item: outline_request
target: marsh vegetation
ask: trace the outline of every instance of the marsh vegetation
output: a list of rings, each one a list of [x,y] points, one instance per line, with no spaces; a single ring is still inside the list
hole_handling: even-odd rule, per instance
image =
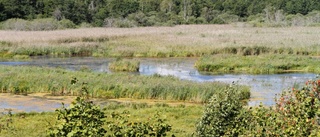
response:
[[[195,66],[198,70],[219,73],[240,73],[263,74],[272,74],[276,73],[297,72],[307,72],[320,73],[320,69],[319,65],[320,63],[320,59],[308,56],[294,55],[271,55],[249,56],[239,56],[227,54],[222,55],[206,56],[198,60],[195,64]]]
[[[58,121],[57,116],[66,113],[71,113],[65,118],[75,117],[85,111],[72,111],[78,109],[86,109],[88,112],[92,110],[98,111],[103,114],[100,121],[108,121],[95,128],[100,128],[107,130],[107,136],[116,133],[120,134],[135,133],[140,134],[142,129],[150,124],[154,124],[160,121],[159,125],[152,125],[161,127],[168,126],[171,128],[165,131],[165,135],[186,136],[204,136],[209,135],[228,136],[232,135],[239,136],[243,135],[248,136],[264,135],[271,136],[285,135],[300,136],[318,136],[320,128],[319,125],[319,90],[320,80],[308,81],[303,87],[293,88],[284,92],[276,99],[277,103],[275,106],[267,107],[261,105],[258,107],[246,107],[245,102],[238,96],[240,92],[237,87],[230,85],[222,92],[215,94],[211,97],[210,102],[204,107],[201,105],[185,105],[181,104],[177,106],[159,103],[160,104],[150,105],[146,103],[115,103],[110,102],[104,105],[102,110],[96,108],[96,106],[89,107],[85,104],[79,103],[70,108],[63,108],[57,111],[60,113],[45,112],[41,113],[20,113],[12,115],[6,115],[0,119],[0,124],[4,122],[2,119],[10,119],[11,121],[6,128],[2,128],[1,134],[9,136],[18,135],[41,136],[47,135],[47,131],[43,130],[43,124],[50,131],[53,123],[64,125],[70,125],[69,130],[75,130],[80,131],[74,133],[83,133],[87,130],[79,130],[77,127],[83,126],[83,124],[73,126],[67,121]],[[89,120],[96,117],[92,116],[82,120]],[[75,134],[72,132],[56,132],[58,133]],[[155,119],[161,120],[151,122]],[[153,132],[144,132],[144,134]],[[127,124],[125,127],[123,124]],[[120,130],[114,130],[116,128]],[[152,128],[148,130],[152,131]]]
[[[302,79],[308,79],[320,72],[320,47],[319,40],[320,30],[316,28],[320,25],[320,2],[316,0],[298,0],[292,1],[276,0],[215,0],[133,0],[0,0],[0,60],[5,62],[0,62],[0,92],[13,97],[15,103],[27,97],[36,101],[48,98],[34,95],[39,93],[49,95],[51,99],[76,98],[74,102],[53,112],[31,113],[16,113],[9,109],[0,118],[0,136],[165,136],[320,136],[319,80],[311,80],[303,84]],[[29,61],[37,57],[60,57],[64,58],[77,57],[112,58],[113,62],[104,63],[108,71],[96,71],[87,66],[78,66],[72,63],[77,69],[69,70],[60,67],[29,66],[28,62],[18,62],[13,66],[7,66],[8,61]],[[159,74],[139,75],[144,68],[136,58],[171,58],[195,59],[195,71],[188,71],[178,68],[172,72],[165,70]],[[283,82],[288,79],[292,85],[283,84],[286,88],[273,103],[252,107],[247,105],[252,93],[249,89],[261,90],[257,87],[263,87],[270,93],[258,95],[273,98],[283,87],[272,86]],[[188,79],[200,74],[239,74],[239,79],[221,75],[230,81],[225,81],[217,76],[214,80],[202,75],[202,79],[195,81]],[[296,74],[280,75],[287,78],[271,79],[270,74],[289,73],[312,73],[307,77]],[[187,72],[187,76],[175,76]]]
[[[120,28],[100,28],[65,30],[49,31],[0,31],[0,57],[5,60],[15,60],[26,59],[38,56],[65,57],[81,56],[94,57],[117,57],[122,59],[109,64],[110,69],[125,71],[137,71],[140,63],[124,57],[197,57],[195,66],[202,71],[211,71],[221,73],[237,73],[264,74],[290,72],[294,71],[319,73],[319,65],[320,46],[317,42],[320,31],[311,27],[269,28],[261,28],[243,27],[228,25],[185,25],[172,27]],[[266,129],[277,132],[277,134],[267,132],[266,135],[282,135],[280,131],[271,127],[283,126],[289,132],[282,134],[299,135],[316,135],[319,127],[315,122],[310,122],[305,125],[291,117],[290,122],[299,122],[298,126],[287,125],[282,118],[286,115],[292,115],[295,111],[308,110],[312,111],[312,116],[301,116],[301,119],[313,121],[317,120],[319,116],[313,113],[319,110],[318,106],[313,106],[312,102],[308,102],[309,95],[314,98],[318,93],[308,89],[318,88],[318,85],[306,85],[307,88],[301,88],[297,90],[291,90],[297,94],[284,94],[292,97],[289,102],[277,102],[277,106],[265,110],[265,106],[252,108],[246,107],[246,103],[250,96],[250,87],[219,82],[199,82],[184,80],[171,76],[164,76],[157,74],[146,76],[123,72],[110,73],[94,72],[84,67],[75,71],[58,68],[53,68],[29,66],[1,66],[0,67],[0,92],[27,95],[34,93],[49,93],[53,96],[59,96],[70,95],[75,96],[82,95],[83,85],[88,92],[88,96],[105,100],[122,98],[171,101],[187,103],[194,103],[190,106],[161,104],[150,105],[150,103],[140,104],[111,103],[103,106],[107,110],[103,110],[107,115],[115,111],[120,114],[125,110],[129,110],[133,121],[138,121],[147,117],[153,117],[156,110],[160,111],[168,119],[168,123],[173,127],[168,134],[174,134],[178,136],[189,136],[200,134],[201,130],[195,133],[196,129],[195,125],[202,115],[203,103],[209,103],[208,107],[220,104],[222,108],[230,108],[231,111],[221,112],[233,115],[224,120],[229,121],[246,120],[252,123],[245,125],[233,125],[228,122],[223,131],[216,132],[222,135],[244,134],[251,135],[258,134]],[[43,121],[58,122],[53,118],[58,115],[50,112],[32,113],[23,114],[24,119],[20,118],[21,114],[12,115],[14,128],[1,132],[7,135],[21,135],[30,132],[30,136],[46,136],[42,128],[33,127],[31,128],[20,125],[20,123],[29,122],[36,126],[43,125]],[[292,100],[297,104],[301,101],[311,104],[312,110],[306,106],[299,106],[289,111],[281,111],[285,108],[290,109]],[[307,134],[290,134],[295,130],[306,126]],[[302,95],[308,95],[307,100],[293,100]],[[268,120],[264,115],[273,115],[277,122]],[[217,110],[213,110],[215,116],[221,113]],[[227,93],[238,92],[233,96]],[[41,131],[29,131],[36,128]],[[205,111],[212,112],[209,107]],[[223,103],[235,104],[230,106]],[[206,114],[202,118],[206,121]],[[258,125],[262,122],[267,125]],[[257,132],[250,129],[258,129]],[[213,115],[209,112],[208,117]],[[205,127],[208,125],[197,125]],[[114,125],[118,127],[122,125]]]
[[[121,59],[117,59],[116,61],[109,63],[109,66],[108,66],[110,70],[117,71],[124,71],[135,72],[139,72],[140,62],[136,60],[131,60]]]
[[[2,58],[12,58],[17,55],[32,56],[46,55],[51,56],[63,56],[67,57],[74,56],[116,57],[200,57],[204,55],[226,54],[245,55],[280,54],[284,54],[318,56],[320,55],[320,50],[317,41],[320,32],[312,27],[265,28],[239,27],[228,25],[188,25],[186,26],[164,27],[130,28],[131,29],[118,28],[98,28],[51,31],[33,31],[29,32],[21,31],[0,31],[0,54]]]
[[[162,76],[158,75],[146,76],[141,76],[132,74],[122,73],[110,74],[75,71],[70,71],[62,69],[31,67],[20,67],[0,66],[1,72],[0,77],[1,75],[0,91],[3,93],[26,94],[38,92],[49,92],[53,95],[80,95],[78,91],[82,84],[88,83],[88,88],[92,97],[111,98],[125,98],[148,99],[156,99],[171,100],[188,101],[200,103],[207,102],[210,97],[215,93],[224,91],[224,89],[228,84],[216,82],[205,82],[201,83],[181,80],[171,76]],[[242,89],[243,95],[243,99],[248,99],[250,96],[249,88],[245,86],[238,86]],[[71,80],[78,83],[76,84],[70,82]]]

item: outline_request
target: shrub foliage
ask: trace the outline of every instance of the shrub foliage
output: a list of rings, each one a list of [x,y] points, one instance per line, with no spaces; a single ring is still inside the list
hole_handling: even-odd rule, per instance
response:
[[[202,137],[213,136],[236,136],[241,132],[237,130],[237,127],[240,127],[246,123],[244,123],[239,120],[241,115],[240,115],[243,108],[243,103],[241,103],[241,98],[240,98],[238,90],[236,86],[231,86],[226,88],[225,92],[221,92],[212,96],[208,105],[207,105],[203,115],[200,121],[197,126],[197,134]]]
[[[57,127],[53,128],[50,129],[49,136],[55,137],[62,136],[74,137],[79,136],[103,136],[106,132],[106,130],[102,127],[104,124],[104,120],[105,116],[103,111],[97,106],[95,105],[91,102],[87,101],[82,97],[77,97],[75,102],[71,104],[70,108],[65,108],[67,107],[63,106],[62,109],[55,110],[58,114],[58,118],[57,119],[63,121]]]
[[[200,136],[319,136],[320,130],[320,79],[315,81],[308,81],[305,86],[300,89],[293,88],[289,91],[283,92],[278,99],[275,106],[270,108],[260,105],[259,107],[249,108],[243,107],[240,102],[239,98],[233,88],[228,88],[225,94],[218,94],[213,96],[204,113],[197,127],[197,134]]]
[[[91,101],[86,100],[89,98],[87,84],[83,82],[81,92],[81,96],[76,98],[76,100],[67,108],[63,105],[61,109],[57,109],[56,111],[58,114],[57,120],[61,122],[53,127],[49,127],[48,135],[52,137],[58,137],[62,136],[75,137],[83,136],[94,137],[99,137],[107,135],[107,136],[116,137],[128,136],[129,137],[151,136],[155,136],[159,137],[162,136],[166,136],[167,132],[171,130],[171,126],[168,124],[166,124],[164,119],[162,119],[158,113],[153,117],[147,121],[140,121],[136,122],[128,120],[129,115],[129,111],[125,111],[121,113],[112,112],[111,115],[112,121],[105,122],[107,117],[104,112],[100,108]],[[75,78],[71,80],[71,84],[75,84],[79,81]],[[109,134],[106,135],[107,131],[104,127],[104,124],[108,125]]]
[[[171,131],[171,125],[165,123],[165,119],[162,119],[158,113],[155,114],[154,117],[142,122],[140,121],[135,122],[133,121],[129,121],[130,112],[129,111],[125,111],[121,113],[117,113],[115,112],[111,113],[111,120],[107,122],[110,133],[108,133],[108,136],[112,136],[121,137],[125,136],[126,137],[135,137],[150,136],[154,136],[159,137],[168,135],[167,134],[167,132]]]

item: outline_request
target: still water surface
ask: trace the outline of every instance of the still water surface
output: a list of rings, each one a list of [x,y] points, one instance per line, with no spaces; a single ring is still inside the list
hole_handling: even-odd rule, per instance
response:
[[[197,58],[166,58],[162,59],[144,58],[137,58],[140,62],[140,67],[139,74],[144,75],[151,75],[155,74],[166,75],[171,75],[179,78],[185,80],[190,80],[199,82],[210,81],[216,81],[228,83],[233,83],[233,82],[244,85],[247,85],[251,87],[252,98],[250,100],[249,105],[251,106],[258,105],[262,103],[269,106],[274,104],[274,100],[275,96],[283,91],[283,90],[292,88],[294,85],[299,86],[303,86],[302,84],[309,80],[316,78],[316,74],[308,73],[291,73],[283,74],[261,75],[237,74],[218,74],[213,75],[201,74],[194,68],[194,64]],[[74,70],[89,69],[96,72],[101,72],[112,73],[108,68],[108,63],[115,59],[98,58],[94,58],[88,57],[81,58],[77,57],[78,58],[35,58],[29,61],[25,62],[0,62],[0,65],[26,65],[35,66],[58,67]]]

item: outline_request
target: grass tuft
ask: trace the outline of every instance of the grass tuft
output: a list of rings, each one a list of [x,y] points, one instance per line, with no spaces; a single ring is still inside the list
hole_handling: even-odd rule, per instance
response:
[[[120,59],[118,60],[117,60],[113,62],[109,63],[109,69],[115,71],[124,71],[133,72],[137,72],[139,71],[140,63],[140,62],[136,60]]]
[[[262,74],[283,73],[290,72],[311,72],[320,73],[320,66],[319,68],[320,60],[312,57],[297,55],[271,55],[249,56],[244,56],[225,54],[227,55],[222,55],[206,56],[201,58],[195,63],[195,67],[200,71],[203,71],[219,73],[239,73]]]

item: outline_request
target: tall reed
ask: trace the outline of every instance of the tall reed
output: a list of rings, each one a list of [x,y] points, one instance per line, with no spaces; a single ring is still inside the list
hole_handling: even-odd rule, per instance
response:
[[[125,73],[121,73],[111,74],[75,71],[70,71],[57,68],[46,68],[22,66],[18,67],[0,66],[0,92],[6,92],[18,94],[27,94],[37,92],[49,92],[55,95],[76,95],[80,94],[83,83],[88,83],[87,86],[90,92],[90,95],[94,97],[109,98],[124,98],[147,99],[176,100],[180,101],[201,102],[205,102],[214,94],[218,92],[224,92],[224,90],[228,84],[213,82],[207,82],[201,83],[182,80],[169,76],[161,76],[157,75],[149,76],[143,76]],[[239,86],[240,90],[242,93],[243,99],[248,99],[250,96],[249,88],[245,86]],[[71,82],[71,80],[75,81],[77,82]]]

